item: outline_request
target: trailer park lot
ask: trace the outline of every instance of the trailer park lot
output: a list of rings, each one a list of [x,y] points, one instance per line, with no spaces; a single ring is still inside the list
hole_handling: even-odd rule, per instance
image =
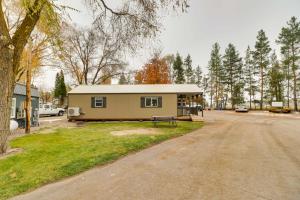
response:
[[[73,177],[54,183],[46,185],[38,189],[14,198],[22,200],[83,199],[129,199],[193,199],[197,200],[226,199],[274,199],[296,200],[300,198],[300,114],[285,115],[262,112],[236,113],[225,111],[205,111],[205,126],[189,134],[167,141],[126,157],[107,165],[97,167]]]

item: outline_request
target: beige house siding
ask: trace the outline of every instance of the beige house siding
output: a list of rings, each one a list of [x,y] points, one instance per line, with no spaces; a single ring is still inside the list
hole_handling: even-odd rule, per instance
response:
[[[82,114],[78,117],[69,117],[69,119],[89,119],[93,120],[102,119],[150,119],[153,115],[168,116],[177,116],[177,94],[69,94],[69,107],[80,107]],[[162,108],[141,108],[141,97],[147,97],[149,96],[158,96],[162,97]],[[92,97],[98,97],[96,96],[106,97],[106,108],[92,108],[91,102]]]

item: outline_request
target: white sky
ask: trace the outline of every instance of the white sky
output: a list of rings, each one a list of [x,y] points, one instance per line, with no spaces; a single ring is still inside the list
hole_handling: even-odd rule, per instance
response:
[[[184,14],[180,14],[170,13],[170,15],[163,18],[163,23],[164,27],[156,41],[154,41],[155,45],[163,48],[163,54],[169,54],[178,52],[185,57],[189,53],[191,54],[194,66],[200,65],[205,70],[208,62],[212,44],[215,42],[220,42],[222,54],[228,43],[233,43],[243,56],[248,45],[253,46],[256,40],[257,33],[260,29],[264,29],[274,49],[279,49],[275,42],[281,29],[292,16],[296,16],[300,21],[300,0],[190,0],[190,7],[188,13]],[[79,12],[71,11],[70,14],[73,22],[85,26],[89,26],[91,19],[91,15],[83,4],[81,0],[58,0],[63,3],[79,10]],[[151,52],[151,47],[146,46],[134,57],[127,57],[130,64],[129,68],[136,69],[143,65],[149,59]],[[49,88],[54,87],[55,75],[57,69],[44,69],[46,73],[34,82],[39,86]]]

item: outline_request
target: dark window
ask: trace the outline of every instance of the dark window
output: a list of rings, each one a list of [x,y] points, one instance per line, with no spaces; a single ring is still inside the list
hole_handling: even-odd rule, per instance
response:
[[[151,108],[155,108],[162,107],[162,97],[142,97],[142,107]]]
[[[95,108],[100,108],[105,107],[102,105],[104,105],[103,101],[103,97],[95,97],[95,101],[94,102]]]
[[[94,108],[106,108],[106,97],[102,97],[98,96],[99,97],[92,97],[91,100],[91,107]]]

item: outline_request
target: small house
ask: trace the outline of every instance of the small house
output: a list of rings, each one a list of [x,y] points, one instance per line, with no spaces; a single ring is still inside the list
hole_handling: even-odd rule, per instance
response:
[[[202,92],[198,86],[193,84],[166,84],[162,85],[158,84],[146,84],[144,85],[96,85],[90,86],[86,85],[82,85],[75,88],[68,93],[68,119],[73,120],[149,120],[153,116],[175,116],[173,117],[187,116],[191,114],[198,114],[198,110],[197,108],[201,103]]]
[[[26,91],[26,85],[18,83],[16,83],[14,91],[12,100],[11,115],[11,119],[12,119],[18,122],[20,128],[21,127],[25,127],[25,119],[26,115],[25,111]],[[39,100],[39,93],[37,88],[33,87],[31,87],[31,124],[32,126],[37,125],[38,120]]]

